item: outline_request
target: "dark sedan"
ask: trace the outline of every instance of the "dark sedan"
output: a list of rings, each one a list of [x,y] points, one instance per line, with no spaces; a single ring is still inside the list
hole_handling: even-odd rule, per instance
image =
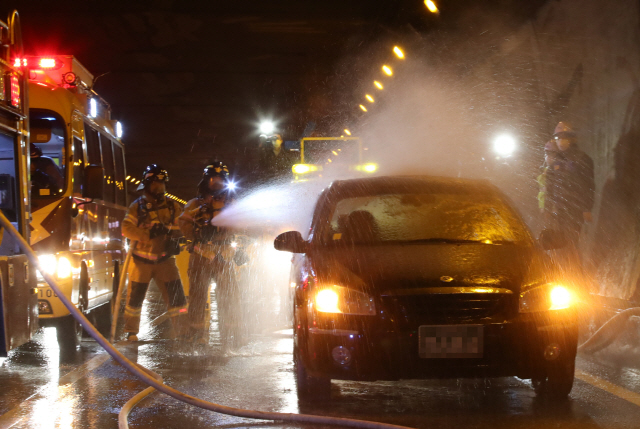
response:
[[[299,397],[329,396],[331,379],[364,380],[517,376],[531,380],[538,394],[566,397],[572,388],[578,334],[574,292],[561,281],[554,266],[510,202],[496,187],[481,181],[426,177],[378,177],[335,181],[320,194],[306,239],[296,230],[280,234],[275,241],[276,249],[295,253],[291,279],[294,288],[294,355]]]

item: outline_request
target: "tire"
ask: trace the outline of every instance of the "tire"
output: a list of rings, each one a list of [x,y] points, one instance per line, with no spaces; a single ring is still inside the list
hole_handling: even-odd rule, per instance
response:
[[[574,381],[575,361],[568,364],[554,366],[548,369],[546,377],[536,378],[532,378],[532,385],[537,396],[551,398],[561,400],[567,398],[572,389]]]
[[[297,351],[294,351],[294,371],[297,389],[298,399],[303,401],[308,400],[329,400],[331,395],[331,379],[327,377],[315,377],[309,375]]]
[[[56,325],[56,334],[60,350],[65,352],[74,351],[80,344],[84,331],[79,323],[70,315],[60,318]]]

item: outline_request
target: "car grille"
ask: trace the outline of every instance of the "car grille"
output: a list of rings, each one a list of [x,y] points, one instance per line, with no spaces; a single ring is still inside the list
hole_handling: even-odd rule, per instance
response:
[[[411,319],[416,318],[432,320],[436,322],[456,322],[481,319],[499,315],[506,316],[509,312],[514,295],[510,294],[477,294],[462,293],[458,294],[432,294],[401,296],[388,296],[382,297],[384,305],[388,311],[396,315]]]

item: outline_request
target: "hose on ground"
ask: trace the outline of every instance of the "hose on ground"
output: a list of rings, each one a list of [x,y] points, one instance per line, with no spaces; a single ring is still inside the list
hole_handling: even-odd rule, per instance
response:
[[[129,429],[128,420],[129,414],[134,407],[141,401],[146,397],[157,390],[153,387],[148,387],[137,394],[132,398],[124,405],[119,413],[118,418],[118,429]],[[141,366],[137,365],[140,369],[147,372],[155,378],[158,382],[162,383],[163,381],[160,375]]]
[[[289,413],[268,412],[235,408],[205,401],[184,393],[157,380],[151,375],[143,370],[135,363],[131,361],[118,350],[111,345],[76,307],[62,291],[53,277],[45,271],[41,271],[42,275],[66,308],[70,311],[71,315],[80,323],[87,333],[97,341],[105,350],[115,360],[146,384],[172,397],[188,404],[219,413],[244,418],[263,420],[318,424],[368,429],[409,429],[403,426],[353,419]],[[0,225],[17,240],[21,249],[33,265],[38,267],[38,259],[34,251],[0,210]]]
[[[603,349],[610,345],[624,329],[630,318],[634,316],[640,316],[640,306],[622,311],[610,319],[605,323],[588,339],[578,347],[579,351],[589,354],[594,353]]]

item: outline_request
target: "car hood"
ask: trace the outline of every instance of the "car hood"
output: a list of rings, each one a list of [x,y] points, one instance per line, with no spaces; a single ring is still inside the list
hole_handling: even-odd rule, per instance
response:
[[[315,253],[311,258],[319,280],[356,288],[374,288],[381,292],[399,289],[434,287],[460,287],[470,286],[498,288],[506,288],[517,293],[524,287],[542,282],[544,277],[544,263],[542,254],[536,248],[514,244],[493,245],[475,244],[424,244],[357,246],[346,249],[324,249]]]

